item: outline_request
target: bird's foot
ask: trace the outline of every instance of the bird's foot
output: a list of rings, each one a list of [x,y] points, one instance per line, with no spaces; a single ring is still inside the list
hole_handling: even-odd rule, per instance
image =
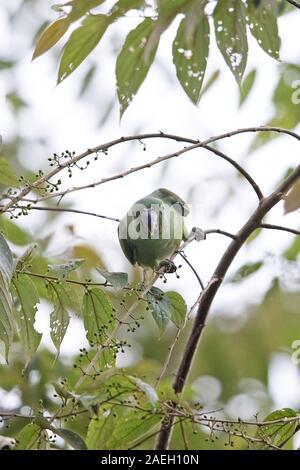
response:
[[[163,259],[159,264],[157,270],[158,272],[169,273],[174,273],[177,271],[177,267],[173,261],[169,259]]]
[[[198,242],[205,240],[206,236],[205,235],[205,231],[202,229],[198,227],[193,227],[189,235],[188,240],[192,241],[193,240],[194,240]]]

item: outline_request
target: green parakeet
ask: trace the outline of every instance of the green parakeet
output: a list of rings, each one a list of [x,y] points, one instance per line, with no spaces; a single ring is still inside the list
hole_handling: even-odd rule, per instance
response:
[[[159,188],[148,195],[135,202],[131,208],[120,222],[118,229],[118,234],[121,247],[126,257],[133,265],[137,264],[145,269],[149,269],[156,270],[161,262],[171,256],[181,243],[188,238],[188,233],[184,223],[184,217],[189,214],[189,209],[186,203],[178,196],[174,193],[164,188]]]

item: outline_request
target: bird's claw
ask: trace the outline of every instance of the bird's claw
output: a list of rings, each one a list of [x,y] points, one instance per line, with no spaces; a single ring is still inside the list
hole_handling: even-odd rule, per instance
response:
[[[193,227],[191,231],[189,236],[189,240],[194,240],[198,242],[205,240],[205,231],[202,229],[198,227]]]
[[[159,263],[157,271],[160,272],[161,270],[165,273],[174,273],[177,271],[177,267],[174,262],[169,259],[164,259],[166,260],[163,260]]]

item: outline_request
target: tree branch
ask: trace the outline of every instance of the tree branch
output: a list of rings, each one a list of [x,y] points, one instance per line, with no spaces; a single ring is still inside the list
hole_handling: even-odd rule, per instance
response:
[[[271,224],[264,223],[259,225],[259,228],[271,229],[281,231],[285,231],[296,235],[300,235],[300,231],[298,230],[283,226],[282,226]]]
[[[34,205],[30,207],[30,209],[26,206],[21,206],[17,205],[19,206],[13,206],[13,208],[24,209],[29,210],[50,211],[57,212],[66,212],[92,216],[100,218],[117,222],[120,222],[120,219],[91,212],[80,210],[70,208],[52,207],[38,206]]]
[[[260,226],[265,215],[281,200],[284,195],[300,177],[300,164],[292,173],[270,196],[263,198],[260,204],[237,234],[236,239],[231,242],[222,257],[208,285],[200,295],[199,305],[193,327],[185,348],[177,373],[173,388],[176,394],[181,394],[191,368],[193,359],[212,303],[232,262],[244,243],[254,230]],[[168,448],[171,435],[172,425],[174,418],[170,416],[167,424],[163,424],[156,445],[156,449],[163,450]]]
[[[294,6],[299,9],[300,9],[300,4],[295,0],[286,0],[288,3]]]
[[[201,142],[197,140],[161,132],[157,133],[142,134],[124,137],[108,142],[87,150],[79,155],[68,159],[54,168],[47,174],[40,177],[33,183],[29,186],[25,186],[16,196],[11,198],[9,202],[1,208],[0,212],[6,212],[29,194],[32,190],[40,188],[46,182],[63,170],[85,158],[95,153],[103,152],[116,145],[126,142],[144,140],[154,138],[163,138],[173,140],[179,142],[184,142],[192,144],[188,149],[184,149],[168,156],[162,157],[157,159],[155,164],[170,158],[173,158],[194,148],[198,148],[206,146],[214,142],[232,137],[239,134],[261,132],[274,132],[289,135],[299,141],[300,136],[294,132],[289,130],[277,127],[270,127],[263,126],[259,127],[251,127],[239,129],[215,136]],[[129,173],[126,172],[122,175],[104,179],[101,184],[116,179],[121,178],[141,169],[149,167],[149,163],[128,171]],[[38,200],[43,200],[55,196],[64,195],[73,190],[71,188],[61,194],[60,192],[54,193]],[[94,187],[95,183],[79,188],[84,189],[90,187]],[[151,166],[155,163],[149,162]]]

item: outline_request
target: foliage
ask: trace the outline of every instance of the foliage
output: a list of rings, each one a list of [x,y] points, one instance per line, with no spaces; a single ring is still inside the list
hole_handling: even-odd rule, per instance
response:
[[[178,80],[185,92],[194,104],[198,103],[205,74],[209,50],[210,37],[209,4],[208,0],[166,0],[153,6],[153,17],[147,17],[134,29],[129,32],[116,61],[116,78],[121,117],[125,111],[145,79],[152,64],[162,35],[169,28],[175,24],[178,17],[184,16],[179,25],[173,44],[173,59]],[[247,26],[261,48],[274,59],[279,60],[280,40],[278,31],[277,18],[281,11],[276,0],[263,0],[259,3],[252,0],[218,0],[213,11],[214,26],[217,44],[227,65],[234,75],[238,83],[241,84],[247,61],[248,51]],[[85,0],[79,0],[56,6],[61,17],[49,25],[43,30],[37,42],[33,57],[36,58],[54,46],[65,34],[72,23],[81,19],[82,23],[72,33],[66,42],[61,55],[58,76],[59,84],[79,66],[99,43],[108,28],[128,14],[129,10],[136,10],[142,15],[148,3],[141,0],[120,0],[106,13],[97,14],[93,9],[100,6],[102,12],[105,7],[105,1],[86,2]],[[71,5],[71,11],[67,13],[66,5]]]
[[[299,328],[299,230],[291,229],[284,246],[278,248],[281,274],[269,268],[268,261],[260,250],[265,231],[258,221],[246,241],[245,257],[225,280],[232,292],[249,288],[251,305],[239,300],[234,304],[221,303],[220,311],[210,317],[183,394],[176,394],[171,385],[189,341],[193,310],[205,295],[192,285],[187,286],[197,301],[193,306],[187,300],[187,293],[157,287],[158,273],[152,284],[143,285],[135,267],[130,272],[110,271],[105,246],[96,247],[90,242],[81,240],[71,224],[66,226],[72,241],[63,253],[48,248],[56,248],[56,224],[63,212],[75,210],[62,198],[69,192],[81,189],[67,184],[69,179],[107,156],[109,149],[126,141],[124,137],[78,154],[71,150],[52,154],[36,173],[28,169],[21,135],[3,147],[0,159],[1,208],[0,221],[0,351],[4,364],[0,366],[2,433],[17,438],[16,449],[111,449],[152,448],[162,423],[174,417],[172,448],[202,448],[269,449],[292,448],[294,435],[299,431],[299,401],[291,408],[274,409],[273,397],[269,387],[270,363],[278,356],[290,362]],[[205,81],[210,49],[214,41],[238,84],[240,106],[245,106],[254,92],[260,70],[253,68],[244,76],[247,63],[249,33],[272,59],[279,60],[280,41],[278,17],[288,11],[287,2],[267,0],[219,0],[213,3],[203,0],[167,0],[147,6],[142,0],[118,0],[108,12],[105,0],[74,0],[54,7],[59,17],[43,29],[35,43],[34,59],[48,51],[70,32],[61,53],[57,83],[63,82],[92,53],[104,36],[135,11],[140,19],[128,33],[116,59],[117,91],[122,115],[140,88],[153,64],[164,32],[169,30],[172,35],[172,58],[178,80],[191,101],[196,105],[204,93],[219,77],[218,69]],[[298,65],[286,63],[278,66],[279,75],[273,95],[274,114],[268,124],[294,130],[300,120],[299,107],[290,98],[299,69]],[[299,208],[299,178],[282,197],[285,211],[291,218]],[[9,91],[7,99],[17,121],[28,105],[19,89]],[[176,145],[168,159],[177,157],[189,150],[188,145],[201,147],[199,140],[174,136]],[[81,346],[75,356],[62,353],[66,338],[75,322],[78,329],[72,340]],[[253,151],[275,137],[275,133],[257,129],[252,147]],[[152,166],[151,162],[128,170],[126,160],[123,172],[100,180],[100,185]],[[97,62],[91,64],[80,87],[82,100],[95,75]],[[50,343],[39,330],[37,320],[42,315],[49,319]],[[0,63],[0,72],[9,73],[17,66],[14,60],[2,59]],[[40,209],[45,216],[37,228],[25,221]],[[237,403],[242,403],[245,409],[250,400],[252,412],[240,418]],[[265,278],[264,292],[256,292],[256,284],[267,270],[269,279]],[[212,138],[207,142],[220,157],[218,138]],[[133,136],[129,140],[138,141],[146,151],[145,137]],[[295,168],[283,169],[282,182],[291,175]],[[209,286],[223,281],[223,277],[212,276]],[[81,211],[86,215],[96,215],[105,220],[111,217]],[[238,195],[226,180],[232,198]],[[163,286],[170,274],[164,272],[161,276]],[[15,397],[15,408],[10,407],[10,396]],[[230,241],[239,240],[238,235],[229,234]],[[267,242],[269,252],[273,243],[272,235]],[[222,201],[221,210],[225,209],[229,199]],[[160,131],[155,137],[162,139],[166,136]],[[162,153],[155,162],[165,161]]]

